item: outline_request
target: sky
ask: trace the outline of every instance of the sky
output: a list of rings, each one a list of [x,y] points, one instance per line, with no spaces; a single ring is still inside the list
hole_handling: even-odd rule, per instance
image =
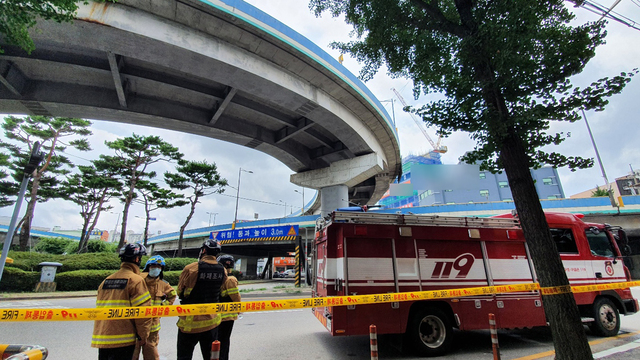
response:
[[[255,150],[205,137],[166,130],[94,120],[90,140],[93,150],[87,153],[68,151],[69,156],[77,165],[87,164],[101,153],[110,153],[103,142],[135,133],[139,135],[157,135],[179,148],[189,160],[205,160],[216,163],[219,172],[234,188],[227,188],[224,194],[207,196],[197,205],[195,214],[187,229],[205,227],[211,224],[229,224],[234,218],[239,168],[254,172],[241,172],[238,219],[245,220],[274,218],[300,210],[303,204],[302,188],[288,182],[292,171],[275,159]],[[640,171],[640,77],[636,77],[621,94],[613,96],[605,112],[586,112],[609,182],[629,173],[631,168]],[[339,56],[339,52],[328,47],[332,41],[348,41],[351,28],[341,19],[324,14],[318,19],[309,10],[307,0],[248,0],[247,2],[259,8],[314,42],[335,58]],[[615,22],[607,24],[607,43],[597,49],[596,55],[587,66],[584,72],[573,79],[574,85],[583,86],[605,76],[613,76],[640,66],[640,31]],[[430,98],[413,99],[411,80],[405,79],[391,79],[382,68],[380,73],[365,85],[382,101],[394,99],[393,109],[390,101],[383,103],[394,117],[399,136],[402,156],[427,153],[431,147],[408,114],[402,111],[402,106],[391,89],[395,88],[409,105],[421,106]],[[69,201],[57,200],[37,204],[33,226],[51,228],[57,225],[67,230],[80,229],[82,224],[78,206]],[[584,121],[573,123],[553,123],[551,129],[555,132],[570,132],[572,136],[559,146],[550,149],[564,154],[596,158]],[[572,172],[567,169],[558,169],[566,197],[605,184],[600,168],[597,162],[594,168]],[[187,206],[176,209],[155,211],[152,215],[157,219],[150,224],[150,235],[178,231],[189,211]],[[442,144],[448,147],[448,152],[441,157],[444,164],[456,164],[460,156],[473,148],[474,143],[466,133],[456,133],[442,140]],[[120,216],[123,206],[119,201],[111,201],[113,209],[101,215],[97,227],[111,232],[116,226],[120,229]],[[144,213],[142,205],[134,204],[129,213],[127,228],[141,234],[144,228]],[[640,7],[630,0],[623,0],[614,11],[640,22]],[[576,23],[598,20],[599,16],[579,8],[574,10],[577,16]],[[361,65],[354,59],[345,54],[343,64],[357,76]],[[304,189],[304,201],[309,202],[316,190]],[[0,216],[11,216],[14,207],[0,208]],[[154,167],[159,174],[171,169],[167,164]],[[436,141],[435,129],[431,128],[426,131]],[[600,3],[608,7],[615,0],[601,0]]]

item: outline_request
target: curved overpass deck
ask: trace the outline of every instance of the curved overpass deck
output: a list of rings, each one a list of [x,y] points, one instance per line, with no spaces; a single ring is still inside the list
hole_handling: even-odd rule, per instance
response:
[[[356,176],[348,183],[350,200],[362,203],[374,203],[381,197],[392,179],[401,173],[401,161],[397,136],[384,108],[362,82],[315,44],[255,7],[239,0],[121,0],[114,4],[90,2],[80,6],[76,20],[72,23],[39,22],[33,36],[37,49],[30,54],[0,42],[5,51],[0,57],[0,111],[15,114],[79,117],[146,125],[202,135],[253,148],[275,157],[297,173],[329,168],[334,163],[375,154],[375,169]]]

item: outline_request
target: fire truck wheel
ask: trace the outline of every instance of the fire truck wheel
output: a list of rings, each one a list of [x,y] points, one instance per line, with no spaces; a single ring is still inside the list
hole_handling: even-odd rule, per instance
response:
[[[440,309],[433,307],[428,307],[418,311],[410,320],[407,330],[406,336],[409,343],[417,354],[421,356],[439,356],[448,352],[452,344],[452,338],[453,332],[450,318]]]
[[[618,334],[620,327],[620,317],[618,309],[610,299],[602,297],[602,298],[597,299],[593,306],[593,316],[596,320],[590,324],[591,331],[600,336],[610,337]]]

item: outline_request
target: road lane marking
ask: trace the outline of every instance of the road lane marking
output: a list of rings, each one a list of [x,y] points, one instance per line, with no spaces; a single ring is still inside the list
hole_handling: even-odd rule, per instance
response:
[[[618,353],[624,352],[630,350],[640,347],[640,338],[639,340],[619,346],[603,351],[593,354],[593,359],[598,359],[611,355]]]
[[[634,332],[622,334],[614,337],[605,338],[591,341],[589,344],[591,346],[618,339],[621,339],[629,337],[640,334],[640,331],[636,331]],[[553,351],[548,351],[536,354],[534,354],[514,359],[512,360],[533,360],[542,358],[555,355],[555,351],[551,350]]]

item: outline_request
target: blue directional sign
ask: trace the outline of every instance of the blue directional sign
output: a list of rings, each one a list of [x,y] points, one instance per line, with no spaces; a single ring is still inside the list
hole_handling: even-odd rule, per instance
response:
[[[266,227],[252,228],[246,228],[213,232],[210,233],[210,238],[220,241],[231,240],[242,240],[249,241],[266,238],[294,237],[298,236],[299,226],[297,225],[287,225],[283,226]]]

